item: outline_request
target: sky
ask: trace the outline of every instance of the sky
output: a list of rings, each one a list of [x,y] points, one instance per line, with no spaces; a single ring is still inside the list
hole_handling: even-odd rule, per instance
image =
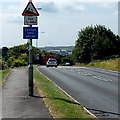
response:
[[[118,35],[118,0],[32,0],[32,1],[36,8],[43,8],[40,10],[38,10],[40,16],[37,17],[38,21],[38,25],[33,25],[34,27],[38,27],[39,32],[38,39],[33,39],[33,46],[41,47],[50,46],[74,46],[77,39],[78,32],[82,29],[88,26],[95,25],[104,25],[112,30],[114,34]],[[30,0],[0,0],[0,47],[11,47],[27,43],[27,39],[23,39],[23,27],[27,27],[24,23],[24,16],[21,15],[24,10],[29,1]]]

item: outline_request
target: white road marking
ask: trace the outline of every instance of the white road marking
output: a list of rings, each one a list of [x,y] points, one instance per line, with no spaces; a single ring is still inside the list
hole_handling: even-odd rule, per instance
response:
[[[85,67],[67,67],[69,66],[65,67],[67,66],[61,66],[63,67],[58,67],[63,69],[66,70],[70,70],[72,72],[77,72],[77,73],[82,75],[85,76],[93,77],[95,79],[106,82],[112,82],[112,80],[107,78],[105,78],[101,76],[97,76],[90,73],[87,73],[81,70],[80,68],[84,68]],[[77,70],[75,69],[77,68]],[[79,68],[79,69],[78,70],[78,68]]]

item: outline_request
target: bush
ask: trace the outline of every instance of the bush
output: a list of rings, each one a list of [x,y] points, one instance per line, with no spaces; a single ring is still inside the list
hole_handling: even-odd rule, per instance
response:
[[[1,65],[2,63],[2,70],[9,68],[8,67],[6,62],[4,61],[3,60],[1,64],[0,62]]]
[[[11,56],[13,57],[9,57],[9,58],[6,63],[7,63],[8,67],[11,67],[12,65],[15,60],[15,56]]]
[[[15,59],[12,64],[11,66],[12,68],[15,67],[26,66],[27,64],[28,63],[24,60]]]

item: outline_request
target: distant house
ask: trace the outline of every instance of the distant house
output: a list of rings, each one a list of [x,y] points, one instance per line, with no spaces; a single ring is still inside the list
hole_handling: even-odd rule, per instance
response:
[[[63,56],[68,55],[67,51],[65,50],[49,50],[46,52],[56,53],[54,54],[62,55]]]
[[[67,55],[71,54],[74,47],[75,46],[60,46],[54,47],[50,46],[52,47],[46,46],[48,47],[42,47],[38,49],[43,50],[44,50],[48,52],[50,52],[64,56]]]

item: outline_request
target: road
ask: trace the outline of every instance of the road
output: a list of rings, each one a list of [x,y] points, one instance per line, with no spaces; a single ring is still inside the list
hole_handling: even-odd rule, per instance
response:
[[[50,79],[60,87],[71,96],[76,100],[79,102],[89,110],[95,115],[99,118],[116,118],[119,116],[115,114],[118,113],[118,73],[116,72],[109,71],[92,68],[82,67],[72,67],[65,66],[67,67],[61,66],[57,67],[59,68],[50,67],[52,68],[47,68],[43,66],[44,67],[38,67],[39,72],[40,71],[46,76]],[[103,112],[101,111],[105,111],[105,113]]]

